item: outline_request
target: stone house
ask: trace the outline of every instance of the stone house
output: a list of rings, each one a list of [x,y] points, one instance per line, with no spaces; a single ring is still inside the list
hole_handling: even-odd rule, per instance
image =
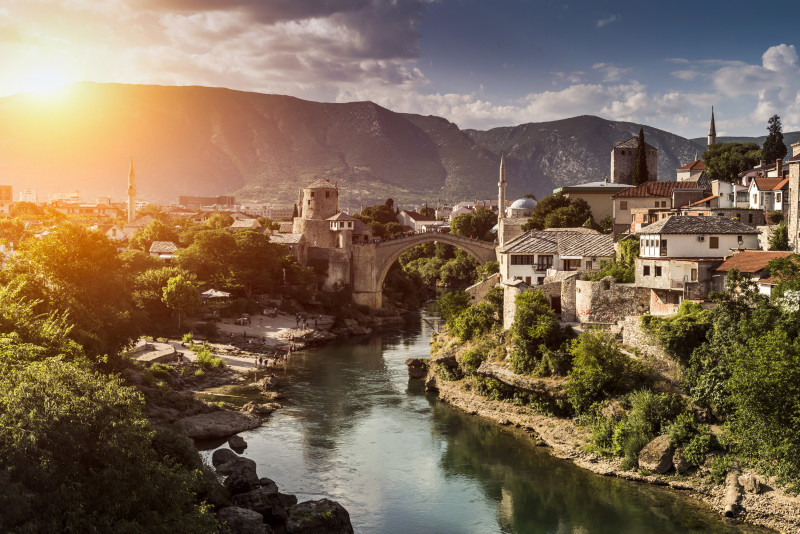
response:
[[[545,277],[557,271],[589,271],[598,268],[600,261],[614,258],[613,236],[582,228],[564,229],[532,230],[522,234],[497,249],[501,280],[522,280],[529,285],[543,285]]]
[[[632,175],[636,154],[639,144],[639,138],[636,136],[620,142],[615,145],[611,152],[611,182],[618,184],[633,184]],[[645,142],[646,158],[646,164],[650,181],[657,182],[657,159],[658,149]]]
[[[650,289],[650,311],[654,314],[670,314],[676,311],[683,299],[702,300],[707,298],[714,269],[733,251],[746,249],[757,250],[759,230],[738,221],[723,217],[671,216],[642,228],[640,232],[640,255],[636,262],[636,286]]]
[[[271,243],[275,243],[284,244],[300,265],[307,265],[308,259],[308,246],[306,238],[303,234],[272,232],[269,237]]]
[[[633,185],[609,182],[607,181],[599,181],[561,187],[553,190],[553,194],[561,193],[566,197],[572,200],[583,199],[588,203],[595,221],[599,222],[607,218],[613,218],[613,202],[612,198],[615,194],[633,187]]]
[[[718,266],[714,270],[712,277],[713,282],[712,286],[714,291],[721,291],[725,289],[727,274],[734,269],[749,276],[757,285],[760,294],[771,296],[772,289],[776,282],[770,275],[767,265],[772,259],[788,257],[793,252],[783,251],[777,251],[745,250],[728,257]]]
[[[263,226],[261,224],[258,220],[259,219],[251,218],[249,219],[245,219],[235,220],[229,228],[234,231],[245,229],[249,229],[259,231],[263,230]]]
[[[429,216],[425,216],[415,211],[402,210],[397,216],[397,222],[402,226],[406,226],[411,228],[416,232],[421,231],[423,224],[432,222],[435,220]],[[454,210],[454,214],[459,210]]]
[[[175,252],[179,249],[178,245],[170,241],[153,241],[148,252],[151,256],[155,256],[168,261],[174,259]]]
[[[648,182],[612,195],[613,205],[614,233],[622,233],[628,231],[636,221],[633,219],[632,210],[637,209],[670,209],[677,206],[687,205],[692,202],[706,197],[705,190],[695,182],[686,181],[682,182]]]

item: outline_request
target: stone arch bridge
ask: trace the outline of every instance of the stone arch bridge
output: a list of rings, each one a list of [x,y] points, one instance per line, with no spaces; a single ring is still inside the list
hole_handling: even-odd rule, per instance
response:
[[[429,232],[393,239],[376,244],[372,243],[353,245],[352,268],[352,286],[354,302],[374,308],[382,308],[382,291],[385,278],[390,268],[399,257],[403,253],[417,245],[428,242],[437,242],[449,244],[463,250],[477,261],[481,266],[488,261],[497,261],[495,245],[489,242],[471,239],[448,233],[441,233]]]

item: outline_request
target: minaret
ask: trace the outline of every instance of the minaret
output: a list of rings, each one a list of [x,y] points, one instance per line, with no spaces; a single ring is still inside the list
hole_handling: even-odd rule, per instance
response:
[[[136,195],[135,176],[132,160],[131,157],[131,161],[128,179],[128,222],[130,223],[134,222],[136,215],[136,203],[135,199]]]
[[[713,105],[712,108],[708,137],[708,146],[713,145],[716,141],[716,135],[715,122],[714,118]]]
[[[505,191],[507,183],[506,181],[504,155],[502,152],[501,157],[499,175],[498,190],[499,188],[498,197],[498,224],[505,216]]]

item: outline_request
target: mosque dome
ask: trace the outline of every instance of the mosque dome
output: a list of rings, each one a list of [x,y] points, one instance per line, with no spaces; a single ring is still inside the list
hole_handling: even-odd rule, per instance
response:
[[[511,209],[530,210],[534,210],[537,204],[536,200],[529,198],[521,198],[516,200],[512,203],[510,207]]]

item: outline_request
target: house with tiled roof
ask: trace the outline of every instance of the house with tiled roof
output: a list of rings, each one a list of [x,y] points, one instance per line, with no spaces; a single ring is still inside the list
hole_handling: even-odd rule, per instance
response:
[[[229,228],[234,231],[245,229],[258,230],[263,230],[263,225],[257,220],[259,219],[252,218],[248,219],[233,220],[234,221]]]
[[[298,263],[302,265],[307,265],[308,249],[308,244],[307,240],[303,234],[289,233],[282,233],[273,231],[269,237],[271,243],[277,243],[285,245],[289,251],[295,258]]]
[[[435,218],[423,215],[415,211],[403,210],[397,216],[397,222],[402,226],[407,226],[413,228],[415,232],[420,232],[424,223],[435,221]]]
[[[595,221],[599,222],[607,218],[613,218],[613,203],[612,196],[635,186],[627,184],[614,183],[607,181],[597,181],[573,185],[563,186],[552,191],[554,195],[560,193],[571,200],[583,199],[588,203]]]
[[[128,240],[125,234],[121,228],[115,224],[94,224],[91,228],[99,231],[108,237],[113,240],[122,242]]]
[[[179,249],[178,245],[170,241],[153,241],[149,249],[149,253],[151,256],[155,256],[165,260],[172,260],[176,251]]]
[[[696,159],[692,162],[678,168],[676,172],[676,177],[677,181],[697,181],[701,174],[705,171],[706,167],[705,163],[700,159]]]
[[[497,252],[502,280],[523,280],[530,285],[541,285],[548,274],[557,271],[590,271],[598,268],[600,261],[611,259],[614,255],[613,235],[582,231],[583,229],[558,229],[557,231],[549,230],[531,230],[520,235],[500,247]]]
[[[750,180],[748,192],[749,200],[749,207],[753,209],[761,209],[767,211],[782,211],[788,206],[788,187],[789,179],[778,176],[776,177],[755,177]]]
[[[748,276],[757,286],[760,293],[767,296],[771,295],[773,286],[778,282],[770,276],[767,264],[774,259],[789,257],[793,252],[785,251],[765,251],[745,250],[728,257],[716,269],[713,278],[713,288],[717,291],[723,291],[726,286],[727,273],[734,269]]]
[[[126,237],[130,238],[135,232],[144,228],[154,220],[156,219],[149,215],[138,217],[138,218],[132,222],[125,224],[122,229]]]
[[[640,229],[640,254],[636,261],[636,286],[651,289],[650,309],[653,314],[670,314],[675,312],[683,299],[704,300],[709,293],[713,271],[725,257],[738,250],[759,250],[759,230],[730,218],[720,217],[686,216],[670,216]]]
[[[617,193],[612,196],[613,205],[614,233],[621,233],[630,230],[633,225],[649,224],[668,215],[660,215],[673,207],[684,206],[708,196],[703,188],[699,186],[697,182],[686,181],[680,182],[647,182],[638,186]],[[645,212],[646,218],[641,220],[634,218],[631,210],[657,210],[653,212]]]

